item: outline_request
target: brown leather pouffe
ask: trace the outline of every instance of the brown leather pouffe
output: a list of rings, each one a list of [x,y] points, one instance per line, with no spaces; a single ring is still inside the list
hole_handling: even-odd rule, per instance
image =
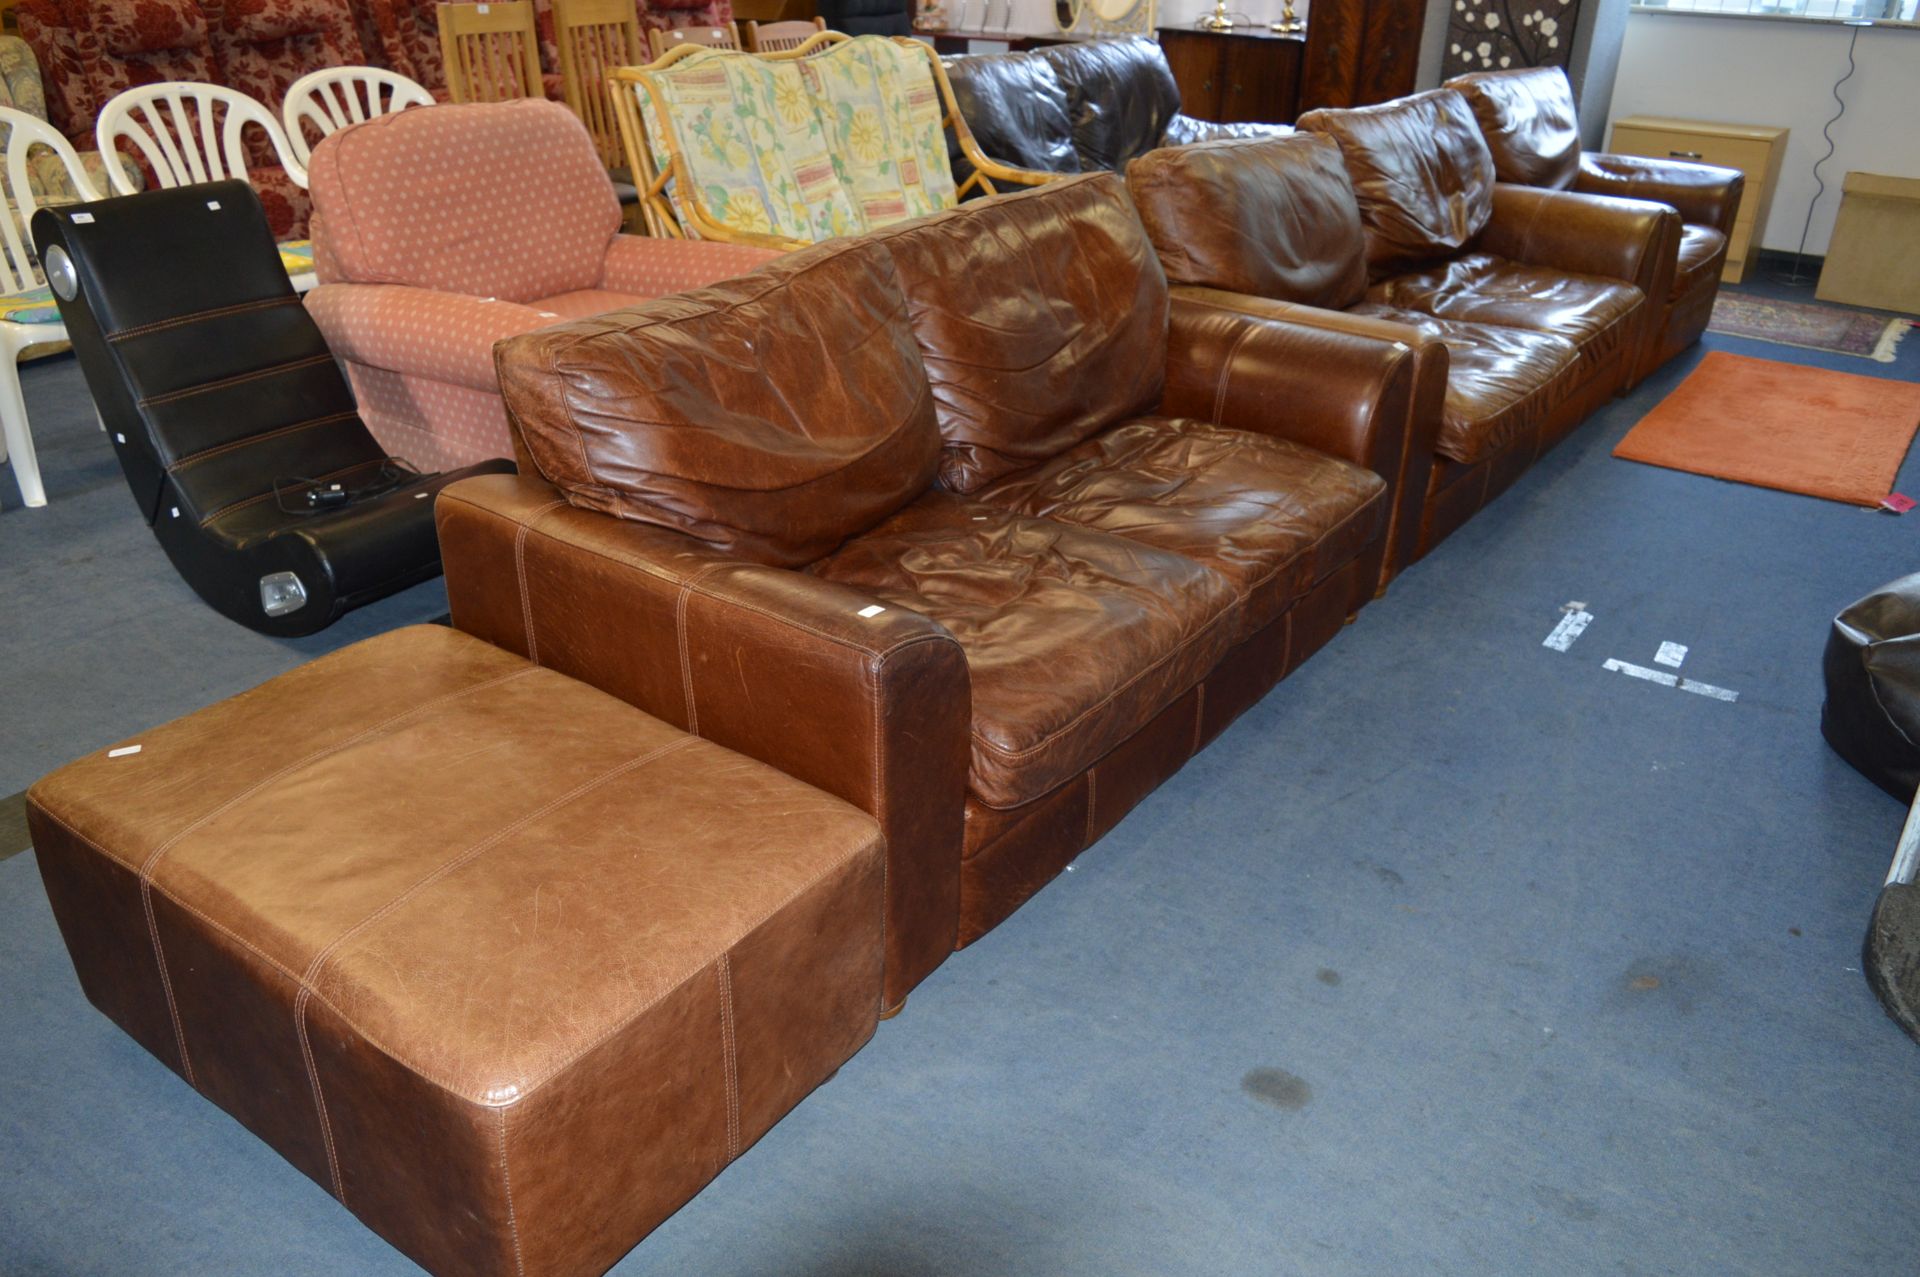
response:
[[[601,1273],[849,1058],[873,1033],[880,995],[882,856],[875,822],[846,804],[574,681],[448,629],[424,625],[356,645],[50,775],[29,793],[29,816],[45,888],[87,997],[146,1048],[335,1195],[364,1222],[431,1271],[446,1274]]]

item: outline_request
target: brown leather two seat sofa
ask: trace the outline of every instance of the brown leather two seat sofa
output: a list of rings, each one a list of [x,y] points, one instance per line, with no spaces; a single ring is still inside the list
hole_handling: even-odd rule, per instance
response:
[[[513,339],[496,348],[522,475],[454,488],[438,507],[453,622],[461,629],[609,691],[664,720],[780,768],[875,815],[888,845],[886,1005],[893,1006],[949,953],[1002,920],[1312,651],[1376,592],[1392,526],[1421,494],[1401,484],[1415,366],[1408,347],[1245,315],[1200,298],[1175,298],[1118,176],[1081,176],[867,237],[820,245],[703,291]]]

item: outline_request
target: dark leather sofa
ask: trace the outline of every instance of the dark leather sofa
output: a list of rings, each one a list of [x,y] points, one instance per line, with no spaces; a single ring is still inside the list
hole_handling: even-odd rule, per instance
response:
[[[959,109],[985,155],[1012,169],[1036,173],[1065,174],[1123,169],[1129,160],[1161,146],[1183,145],[1220,137],[1269,137],[1293,131],[1285,125],[1211,123],[1182,114],[1178,89],[1160,44],[1143,36],[1063,43],[1026,52],[947,57],[942,60]],[[955,177],[964,180],[966,160],[954,148]]]
[[[1412,437],[1432,440],[1430,456],[1408,458],[1405,482],[1424,497],[1396,526],[1385,577],[1429,551],[1616,392],[1643,339],[1641,296],[1660,287],[1658,250],[1672,233],[1673,214],[1655,205],[1494,186],[1463,102],[1450,92],[1349,112],[1314,112],[1306,121],[1328,131],[1262,141],[1225,141],[1155,152],[1129,165],[1128,185],[1178,297],[1203,298],[1291,322],[1410,345],[1417,355]]]
[[[1414,360],[1405,346],[1261,319],[1197,298],[1170,298],[1162,269],[1118,177],[1102,174],[1061,180],[860,239],[824,243],[708,289],[505,341],[496,352],[522,474],[456,485],[437,505],[454,624],[846,799],[879,819],[887,844],[886,1003],[893,1006],[950,951],[994,927],[1339,628],[1374,592],[1404,443]]]
[[[1676,209],[1683,223],[1675,244],[1673,278],[1638,375],[1643,375],[1697,342],[1710,319],[1744,187],[1744,177],[1738,170],[1704,164],[1626,155],[1586,153],[1582,151],[1573,94],[1563,69],[1533,68],[1509,71],[1471,73],[1447,82],[1468,99],[1491,153],[1500,182],[1655,201]]]

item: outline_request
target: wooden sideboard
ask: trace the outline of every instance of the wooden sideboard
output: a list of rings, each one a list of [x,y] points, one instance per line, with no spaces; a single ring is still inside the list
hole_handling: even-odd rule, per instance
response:
[[[1789,130],[1780,127],[1714,123],[1649,116],[1634,116],[1614,121],[1609,150],[1623,154],[1687,160],[1738,169],[1746,175],[1744,189],[1730,241],[1723,279],[1733,284],[1741,281],[1759,246],[1783,161]]]
[[[1298,35],[1278,35],[1257,27],[1217,33],[1186,27],[1160,27],[1157,34],[1180,92],[1183,112],[1196,118],[1222,123],[1291,123],[1296,116],[1304,39]]]

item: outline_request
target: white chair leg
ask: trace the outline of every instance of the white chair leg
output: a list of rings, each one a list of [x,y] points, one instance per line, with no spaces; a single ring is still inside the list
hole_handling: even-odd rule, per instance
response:
[[[0,353],[0,408],[0,436],[4,436],[6,447],[24,503],[27,507],[44,507],[47,503],[29,427],[25,403],[20,381],[18,358],[21,348],[8,342]]]

